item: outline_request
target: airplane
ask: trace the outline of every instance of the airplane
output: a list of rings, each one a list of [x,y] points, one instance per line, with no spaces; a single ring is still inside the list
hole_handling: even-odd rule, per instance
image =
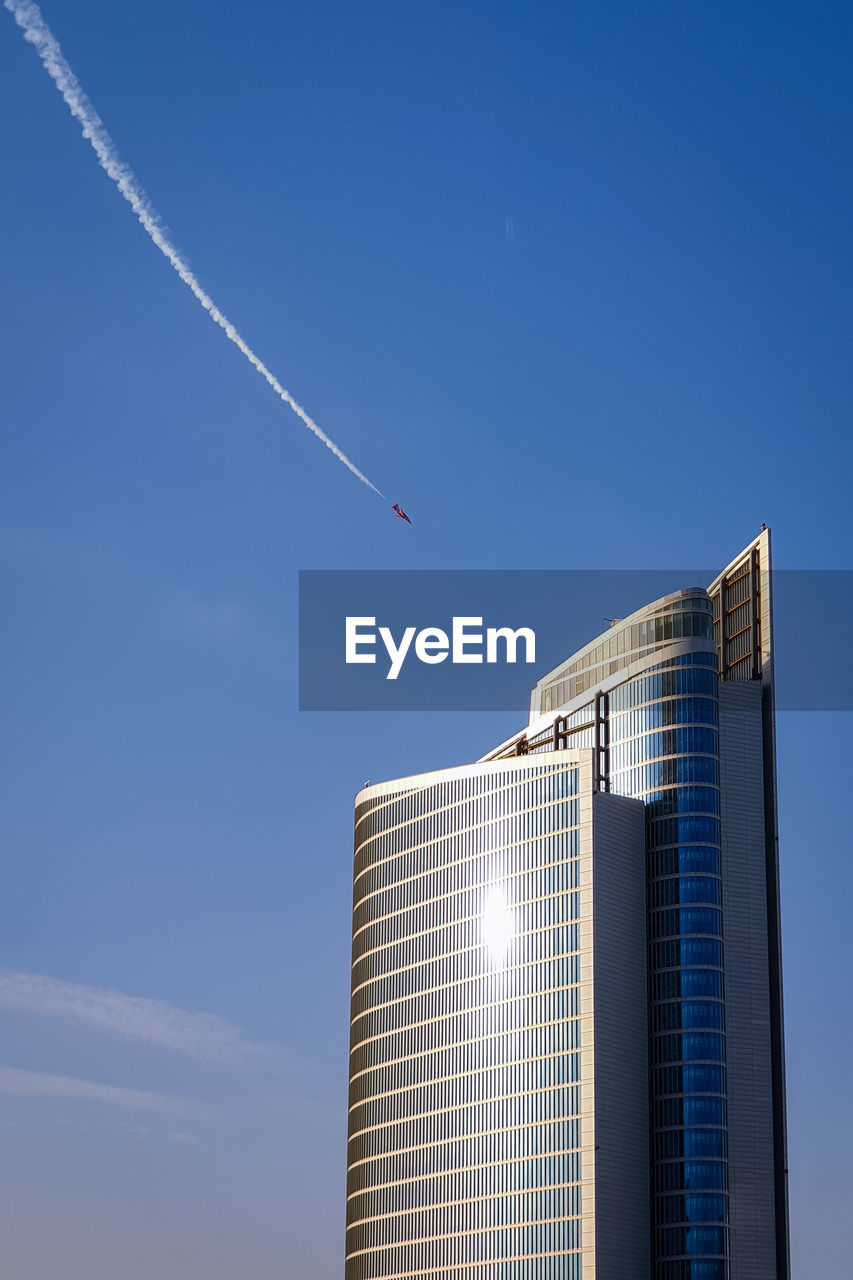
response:
[[[407,515],[397,503],[392,504],[392,509],[395,513],[396,517],[402,519],[411,524],[412,522]]]

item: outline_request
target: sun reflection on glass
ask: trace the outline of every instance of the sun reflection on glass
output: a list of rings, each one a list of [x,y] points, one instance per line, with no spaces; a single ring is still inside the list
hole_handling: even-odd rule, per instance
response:
[[[483,937],[493,963],[499,965],[503,963],[507,949],[514,936],[514,926],[512,914],[507,904],[502,890],[497,887],[489,891],[485,903],[482,917]]]

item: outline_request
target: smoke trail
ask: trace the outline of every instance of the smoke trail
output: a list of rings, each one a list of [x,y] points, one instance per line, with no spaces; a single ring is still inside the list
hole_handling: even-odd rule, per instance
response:
[[[351,461],[311,418],[256,355],[204,290],[187,264],[166,235],[159,217],[130,168],[120,160],[114,143],[62,54],[59,44],[45,23],[38,6],[30,0],[4,0],[4,4],[24,32],[25,39],[35,47],[43,64],[95,152],[101,166],[130,205],[144,229],[212,319],[280,397],[306,425],[360,481],[383,498],[382,493]]]

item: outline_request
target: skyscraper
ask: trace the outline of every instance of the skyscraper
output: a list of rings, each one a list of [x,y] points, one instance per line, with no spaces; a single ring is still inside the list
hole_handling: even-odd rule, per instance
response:
[[[347,1280],[453,1275],[512,1280],[788,1280],[784,1073],[780,961],[769,532],[763,531],[709,587],[678,590],[619,621],[537,683],[526,728],[476,763],[366,788],[356,802],[347,1257]]]

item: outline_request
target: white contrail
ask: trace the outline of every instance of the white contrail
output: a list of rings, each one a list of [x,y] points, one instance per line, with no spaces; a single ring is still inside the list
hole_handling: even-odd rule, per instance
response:
[[[30,0],[4,0],[4,4],[24,32],[25,39],[35,47],[46,69],[95,152],[101,166],[130,205],[144,229],[209,315],[279,396],[351,472],[367,486],[382,497],[382,493],[351,461],[311,418],[256,355],[204,290],[191,270],[165,233],[159,217],[132,171],[120,159],[113,141],[62,54],[59,44],[44,21],[39,7]]]

